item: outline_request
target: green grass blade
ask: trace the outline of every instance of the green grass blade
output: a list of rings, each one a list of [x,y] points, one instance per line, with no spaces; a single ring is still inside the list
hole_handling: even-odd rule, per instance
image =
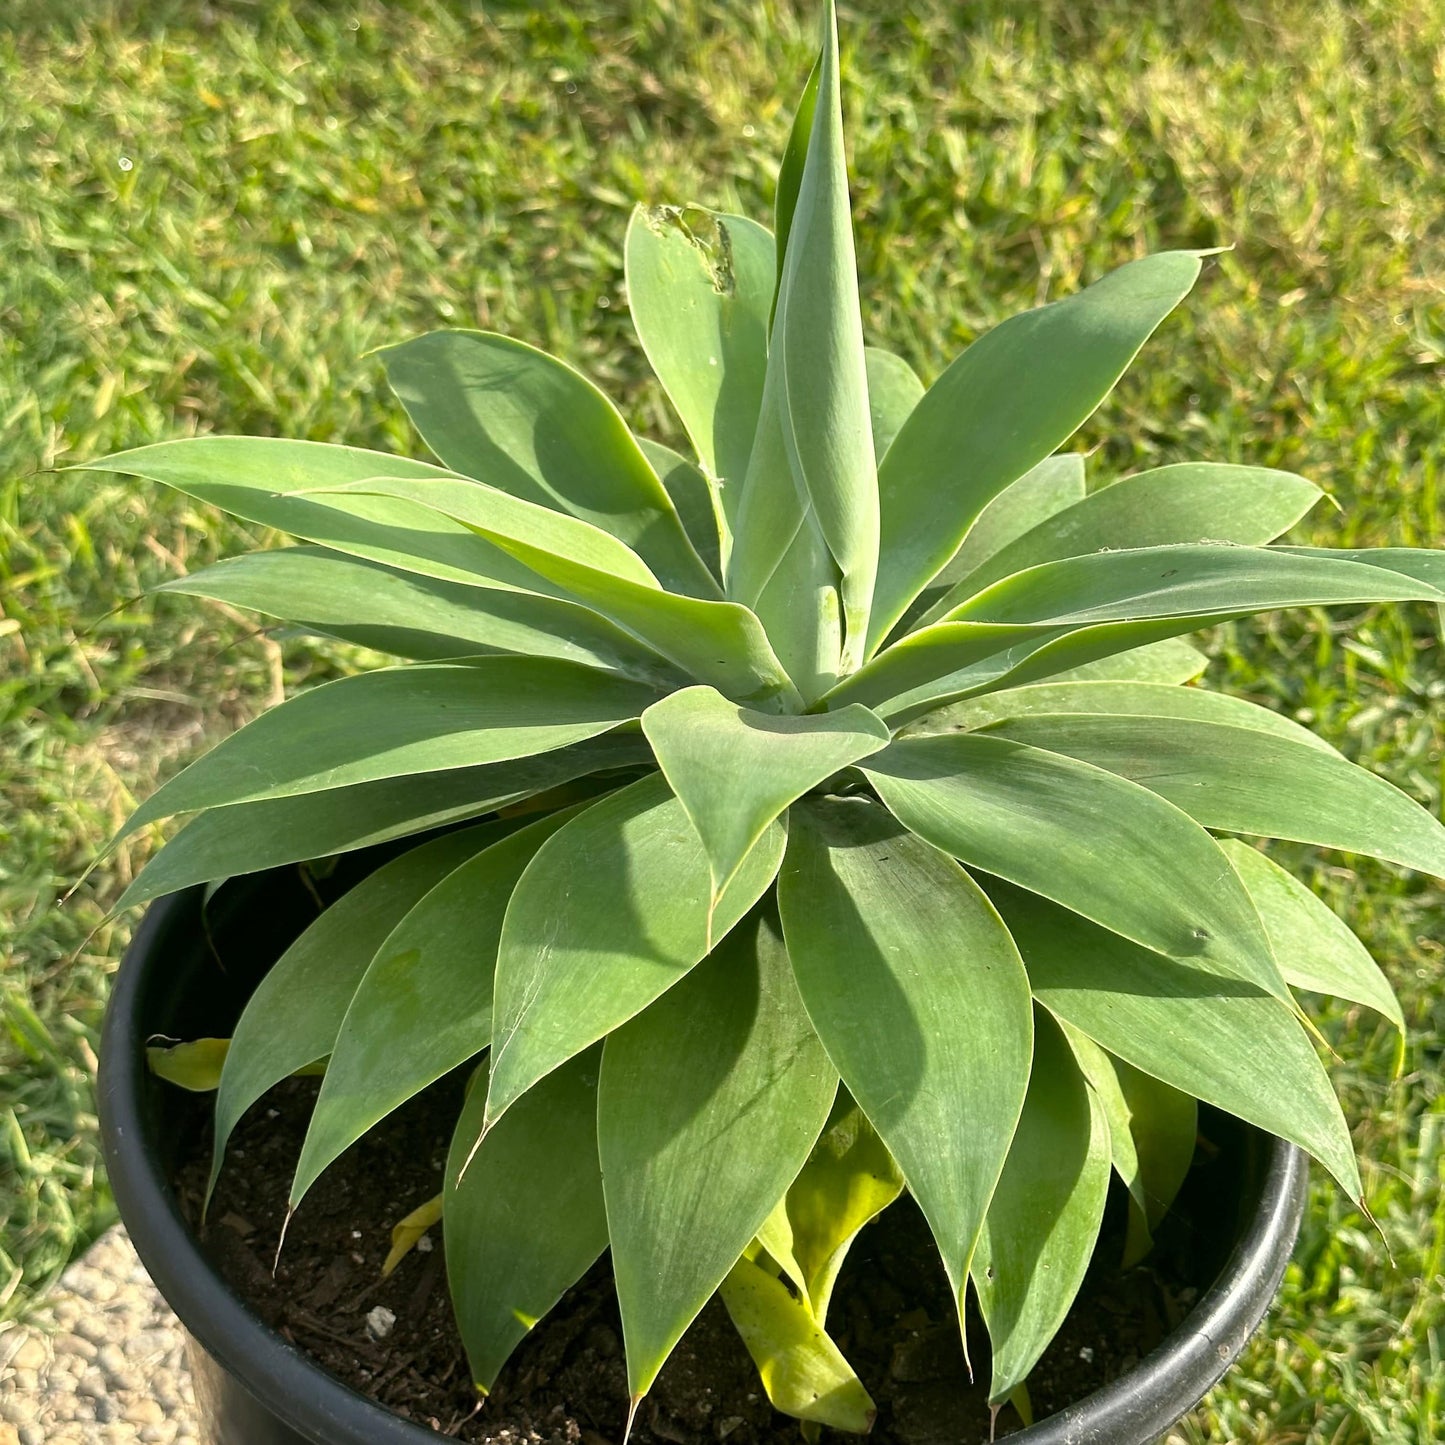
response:
[[[1096,409],[1153,331],[1192,287],[1201,267],[1197,253],[1171,251],[1127,264],[1075,296],[1008,319],[972,344],[932,386],[897,437],[879,474],[882,552],[868,651],[872,651],[955,553],[985,506],[1002,490],[1055,451]]]
[[[1026,975],[1008,933],[974,881],[952,860],[906,830],[870,800],[808,800],[790,810],[790,844],[779,879],[779,900],[789,952],[807,1011],[843,1081],[897,1162],[933,1233],[960,1307],[974,1248],[1022,1107],[1032,1051],[1032,1020]]]
[[[1361,1197],[1361,1185],[1349,1131],[1324,1069],[1305,1030],[1288,1008],[1257,987],[1143,949],[1035,896],[990,879],[987,890],[1019,945],[1035,997],[1058,1017],[1143,1072],[1301,1146],[1326,1166],[1354,1201]]]
[[[696,553],[663,486],[613,403],[573,367],[523,342],[487,331],[434,331],[380,351],[389,382],[427,445],[449,469],[518,497],[584,521],[619,538],[646,561],[665,587],[691,595],[719,597],[719,586]]]
[[[1247,980],[1287,1001],[1290,997],[1250,898],[1212,837],[1182,810],[1148,790],[1099,767],[991,735],[963,734],[899,741],[863,768],[888,808],[912,831],[968,865],[1009,880],[1148,948],[1174,958],[1193,960]]]
[[[1207,828],[1285,839],[1364,854],[1445,878],[1445,826],[1392,784],[1331,751],[1249,728],[1179,717],[1129,718],[1077,715],[1070,717],[1036,716],[1003,723],[994,731],[1023,743],[1073,757],[1131,780],[1175,804]]]
[[[696,829],[708,857],[714,899],[729,884],[768,826],[796,799],[850,765],[889,745],[889,729],[865,708],[855,708],[818,716],[780,716],[757,713],[730,702],[711,688],[695,687],[672,693],[643,714],[642,727],[666,779]]]
[[[452,1305],[476,1389],[487,1393],[516,1345],[607,1248],[607,1226],[597,1142],[597,1079],[601,1049],[591,1049],[565,1064],[544,1081],[473,1150],[480,1131],[487,1084],[485,1066],[473,1080],[449,1149],[443,1195],[443,1229]]]
[[[606,1040],[598,1098],[599,1139],[612,1255],[626,1347],[630,1391],[635,1399],[645,1395],[680,1336],[728,1274],[800,1168],[826,1122],[838,1079],[804,1011],[776,922],[759,909],[729,936],[714,955]]]
[[[771,884],[782,856],[786,834],[779,823],[770,827],[712,910],[708,860],[692,823],[660,774],[652,774],[591,806],[547,841],[522,875],[506,914],[497,961],[488,1120],[495,1121],[545,1073],[638,1013],[692,969],[737,923]]]
[[[1033,1066],[1027,1096],[999,1183],[988,1210],[971,1274],[992,1344],[991,1405],[1002,1405],[1026,1378],[1055,1335],[1082,1284],[1102,1223],[1110,1170],[1109,1130],[1104,1111],[1090,1090],[1057,1023],[1044,1011],[1036,1011]]]
[[[630,315],[649,362],[677,412],[707,474],[719,484],[724,516],[734,520],[761,408],[768,349],[768,334],[776,277],[773,236],[754,221],[693,206],[636,207],[631,216],[623,249]]]

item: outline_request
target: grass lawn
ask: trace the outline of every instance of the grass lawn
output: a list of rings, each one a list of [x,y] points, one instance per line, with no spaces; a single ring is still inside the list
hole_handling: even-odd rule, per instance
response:
[[[60,897],[132,804],[186,756],[292,687],[349,666],[349,657],[258,632],[254,621],[144,589],[242,545],[240,526],[135,481],[56,470],[109,450],[193,431],[251,431],[416,451],[367,349],[437,325],[479,325],[513,333],[575,360],[620,398],[635,425],[667,440],[678,433],[630,332],[619,248],[635,200],[697,200],[766,218],[794,92],[808,65],[814,6],[759,0],[583,0],[565,5],[229,0],[7,1],[0,9],[0,1051],[0,1318],[22,1315],[112,1212],[97,1156],[91,1084],[100,1009],[130,922],[103,915],[155,838],[121,849],[63,905]],[[1306,473],[1334,497],[1298,530],[1312,544],[1445,546],[1445,9],[1380,0],[1008,2],[845,5],[845,69],[866,329],[930,378],[984,328],[1150,248],[1229,246],[1084,433],[1095,477],[1196,457],[1279,466]],[[1399,1077],[1391,1033],[1366,1012],[1318,1004],[1383,1240],[1317,1171],[1309,1217],[1272,1326],[1177,1437],[1186,1442],[1424,1442],[1445,1439],[1445,897],[1437,884],[1352,858],[1294,854],[1391,973],[1412,1028]],[[1440,813],[1445,768],[1445,667],[1439,618],[1421,608],[1291,616],[1210,633],[1211,682],[1285,710]]]

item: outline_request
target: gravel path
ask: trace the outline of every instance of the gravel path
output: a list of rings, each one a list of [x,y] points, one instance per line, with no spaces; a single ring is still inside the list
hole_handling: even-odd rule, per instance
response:
[[[182,1331],[142,1267],[123,1229],[116,1226],[66,1270],[52,1299],[26,1325],[0,1329],[0,1445],[163,1445],[198,1441]]]

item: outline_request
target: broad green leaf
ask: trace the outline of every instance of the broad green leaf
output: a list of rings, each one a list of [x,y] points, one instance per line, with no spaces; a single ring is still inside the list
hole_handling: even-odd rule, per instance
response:
[[[925,391],[923,383],[907,362],[895,354],[877,347],[866,347],[865,360],[871,431],[874,454],[881,461],[909,415]]]
[[[579,778],[648,761],[651,756],[639,731],[624,729],[579,744],[515,761],[365,783],[308,794],[212,809],[193,819],[152,858],[116,903],[115,912],[192,885],[355,850],[475,817]]]
[[[497,959],[488,1121],[494,1121],[539,1078],[640,1011],[684,976],[735,926],[774,880],[786,835],[780,823],[769,828],[718,902],[709,926],[710,868],[698,834],[661,774],[652,774],[594,804],[549,838],[523,873],[507,910]]]
[[[322,1171],[376,1123],[430,1084],[487,1048],[491,1040],[494,971],[504,916],[515,885],[540,846],[576,813],[576,809],[558,811],[497,841],[459,865],[420,899],[380,944],[350,1000],[332,1046],[330,1060],[295,1171],[289,1202],[294,1208]]]
[[[1094,766],[993,735],[959,734],[903,740],[873,758],[863,770],[889,809],[913,832],[960,860],[1037,893],[1137,943],[1171,957],[1196,960],[1245,979],[1285,999],[1290,998],[1249,897],[1213,838],[1184,812],[1146,789]]]
[[[1445,601],[1445,593],[1396,573],[1331,556],[1301,557],[1271,548],[1209,545],[1180,545],[1098,552],[1037,565],[994,584],[948,613],[948,620],[1037,625],[1044,627],[1179,617],[1224,618],[1289,607],[1414,600]]]
[[[810,70],[802,92],[781,160],[775,199],[775,271],[780,283],[784,270],[785,258],[811,138],[823,65],[822,52]]]
[[[1395,548],[1340,549],[1289,546],[1272,549],[1302,557],[1351,561],[1390,571],[1445,592],[1445,549]]]
[[[598,1049],[592,1049],[568,1062],[543,1082],[471,1152],[480,1131],[487,1084],[484,1067],[474,1079],[453,1136],[446,1168],[443,1197],[443,1231],[452,1305],[476,1388],[486,1394],[517,1344],[599,1257],[607,1246],[607,1224],[597,1143]]]
[[[655,689],[572,663],[550,659],[494,657],[463,664],[420,664],[376,670],[319,685],[262,714],[167,781],[133,814],[118,838],[167,815],[343,788],[350,785],[511,760],[584,741],[638,716],[657,695]]]
[[[525,500],[582,520],[624,541],[668,588],[693,595],[717,597],[720,591],[690,543],[668,495],[613,403],[573,367],[521,341],[483,331],[441,330],[380,350],[389,382],[425,442],[449,469]]]
[[[1294,987],[1349,1000],[1373,1008],[1404,1033],[1404,1016],[1388,980],[1354,933],[1305,884],[1256,849],[1238,839],[1227,839],[1220,845],[1253,899],[1286,979]]]
[[[996,553],[1050,517],[1086,497],[1085,454],[1067,451],[1046,458],[998,493],[981,511],[955,554],[908,609],[893,635],[912,630],[919,620],[958,581],[986,563]]]
[[[831,1295],[847,1251],[861,1229],[897,1199],[904,1186],[903,1174],[861,1109],[844,1088],[840,1090],[825,1128],[804,1166],[758,1237],[761,1243],[802,1289],[802,1302],[820,1324],[826,1320]]]
[[[606,1040],[598,1098],[598,1129],[610,1239],[633,1399],[643,1396],[684,1331],[739,1259],[776,1201],[801,1168],[827,1119],[838,1080],[801,1004],[777,923],[760,909],[739,926],[710,957]]]
[[[696,550],[714,576],[720,579],[723,575],[721,497],[719,484],[709,479],[698,466],[666,446],[646,438],[638,438],[638,444],[663,483]]]
[[[527,568],[464,527],[404,501],[379,497],[357,499],[343,512],[315,492],[317,488],[342,487],[377,476],[432,481],[452,476],[439,467],[388,454],[320,443],[271,438],[204,436],[161,443],[111,455],[83,469],[112,471],[154,480],[242,518],[349,554],[442,579],[551,593],[555,591]]]
[[[1209,463],[1190,463],[1168,466],[1127,477],[1097,491],[1043,521],[1002,548],[961,579],[919,621],[929,623],[998,580],[1040,564],[1108,549],[1135,549],[1178,544],[1226,543],[1260,545],[1271,541],[1297,522],[1322,495],[1315,485],[1294,474],[1270,469]]]
[[[720,484],[724,514],[732,519],[746,472],[760,410],[767,361],[769,321],[776,281],[773,237],[765,228],[740,216],[717,213],[698,206],[637,206],[629,221],[624,252],[629,310],[643,350],[681,420],[706,472]]]
[[[627,550],[607,534],[541,508],[533,508],[524,528],[506,517],[507,534],[499,530],[499,512],[529,506],[473,483],[381,479],[359,484],[366,492],[352,490],[331,494],[337,504],[377,492],[428,506],[492,539],[539,574],[634,635],[677,666],[739,700],[778,705],[796,696],[756,616],[737,603],[705,600],[664,591],[637,571],[638,563],[618,572],[608,560],[612,552]],[[568,555],[548,548],[563,545],[562,532],[571,529],[577,544]],[[495,504],[499,496],[505,500],[501,510]]]
[[[1309,730],[1274,711],[1227,694],[1166,684],[1085,680],[1081,682],[1048,682],[995,692],[957,703],[927,715],[908,730],[911,735],[975,730],[1034,715],[1089,714],[1196,719],[1255,729],[1333,754],[1335,750]]]
[[[1130,1202],[1123,1261],[1125,1269],[1140,1261],[1153,1246],[1152,1232],[1170,1207],[1189,1170],[1194,1155],[1197,1135],[1197,1101],[1112,1055],[1077,1029],[1063,1025],[1074,1054],[1108,1122],[1112,1165],[1130,1193]]]
[[[840,673],[843,643],[840,574],[814,514],[795,481],[780,419],[782,386],[777,366],[770,370],[758,431],[735,523],[737,535],[732,551],[728,581],[729,595],[757,614],[777,655],[805,701],[811,701],[834,685]]]
[[[1182,717],[1129,718],[1079,715],[1019,718],[999,725],[996,734],[1076,758],[1128,779],[1169,800],[1207,828],[1287,839],[1371,856],[1445,878],[1445,829],[1430,813],[1384,779],[1357,766],[1336,753],[1254,729]]]
[[[224,1064],[215,1105],[214,1143],[207,1198],[215,1187],[229,1137],[239,1119],[267,1090],[298,1070],[329,1056],[352,995],[384,939],[417,901],[453,869],[506,831],[506,824],[482,824],[421,845],[380,868],[323,911],[278,960],[255,990],[238,1020]]]
[[[809,504],[838,571],[843,627],[842,669],[849,672],[863,661],[879,554],[879,501],[843,135],[836,21],[831,1],[825,10],[815,106],[780,272],[768,370],[778,378],[778,414],[793,484]]]
[[[1110,1171],[1109,1126],[1058,1026],[1045,1011],[1036,1015],[1033,1066],[1026,1100],[998,1187],[990,1203],[971,1273],[992,1343],[991,1405],[1002,1405],[1026,1378],[1057,1331],[1082,1284],[1102,1222]]]
[[[870,800],[806,800],[791,809],[789,847],[779,879],[778,896],[789,953],[807,1011],[844,1083],[894,1158],[930,1225],[960,1305],[977,1238],[1023,1104],[1032,1052],[1032,1016],[1026,976],[1009,934],[976,884],[952,859],[915,837]]]
[[[867,1433],[877,1413],[874,1402],[835,1344],[803,1302],[794,1296],[780,1279],[756,1261],[741,1257],[720,1284],[720,1295],[759,1372],[763,1385],[774,1408],[800,1419],[854,1433]]]
[[[1101,681],[1155,683],[1165,685],[1181,685],[1197,680],[1208,667],[1208,658],[1195,647],[1177,637],[1170,637],[1052,674],[1051,680],[1059,682]]]
[[[700,837],[709,862],[713,899],[729,884],[768,826],[796,799],[850,765],[888,745],[889,729],[863,707],[815,716],[781,716],[758,713],[729,702],[712,688],[694,687],[673,693],[654,705],[643,716],[642,727],[662,771]]]
[[[1328,1167],[1352,1199],[1360,1199],[1361,1187],[1348,1127],[1311,1041],[1289,1008],[1251,984],[1155,954],[1032,895],[990,879],[988,890],[1020,948],[1035,997],[1059,1018],[1143,1072],[1301,1146]]]
[[[675,683],[679,674],[652,651],[592,611],[564,600],[513,590],[464,585],[431,578],[311,545],[246,553],[161,585],[157,590],[197,596],[261,612],[355,644],[417,660],[440,661],[493,653],[556,657],[617,672],[641,681]]]
[[[900,639],[823,698],[828,707],[859,701],[897,725],[951,701],[1006,685],[1028,682],[1219,621],[1281,608],[1396,600],[1445,600],[1430,587],[1377,568],[1335,559],[1301,558],[1269,548],[1200,545],[1103,552],[1040,565],[996,583],[947,615],[946,619]]]
[[[1058,449],[1098,406],[1153,331],[1192,287],[1202,264],[1196,253],[1172,252],[1132,261],[1075,296],[1006,320],[973,343],[932,386],[900,432],[879,473],[882,557],[870,632],[870,651],[887,635],[912,602],[958,551],[972,525],[992,498]]]

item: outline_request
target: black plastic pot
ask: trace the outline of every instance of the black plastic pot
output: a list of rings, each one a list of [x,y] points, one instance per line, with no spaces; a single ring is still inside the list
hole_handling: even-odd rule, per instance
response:
[[[182,1216],[169,1180],[180,1112],[190,1102],[149,1074],[143,1049],[149,1036],[226,1036],[258,979],[316,911],[316,901],[292,869],[222,888],[203,914],[199,888],[161,901],[148,910],[123,961],[106,1016],[99,1076],[99,1107],[105,1158],[119,1208],[140,1258],[191,1336],[191,1361],[204,1438],[214,1445],[434,1445],[443,1437],[389,1413],[322,1371],[308,1356],[260,1322],[212,1268]],[[1216,1281],[1177,1329],[1136,1368],[1095,1394],[1007,1439],[1029,1445],[1149,1445],[1194,1406],[1235,1360],[1270,1305],[1293,1247],[1304,1206],[1308,1161],[1295,1147],[1247,1129],[1240,1142],[1237,1197],[1219,1202],[1221,1211],[1238,1210],[1238,1239]],[[245,938],[245,949],[212,950],[211,937]],[[341,890],[357,875],[332,881]]]

